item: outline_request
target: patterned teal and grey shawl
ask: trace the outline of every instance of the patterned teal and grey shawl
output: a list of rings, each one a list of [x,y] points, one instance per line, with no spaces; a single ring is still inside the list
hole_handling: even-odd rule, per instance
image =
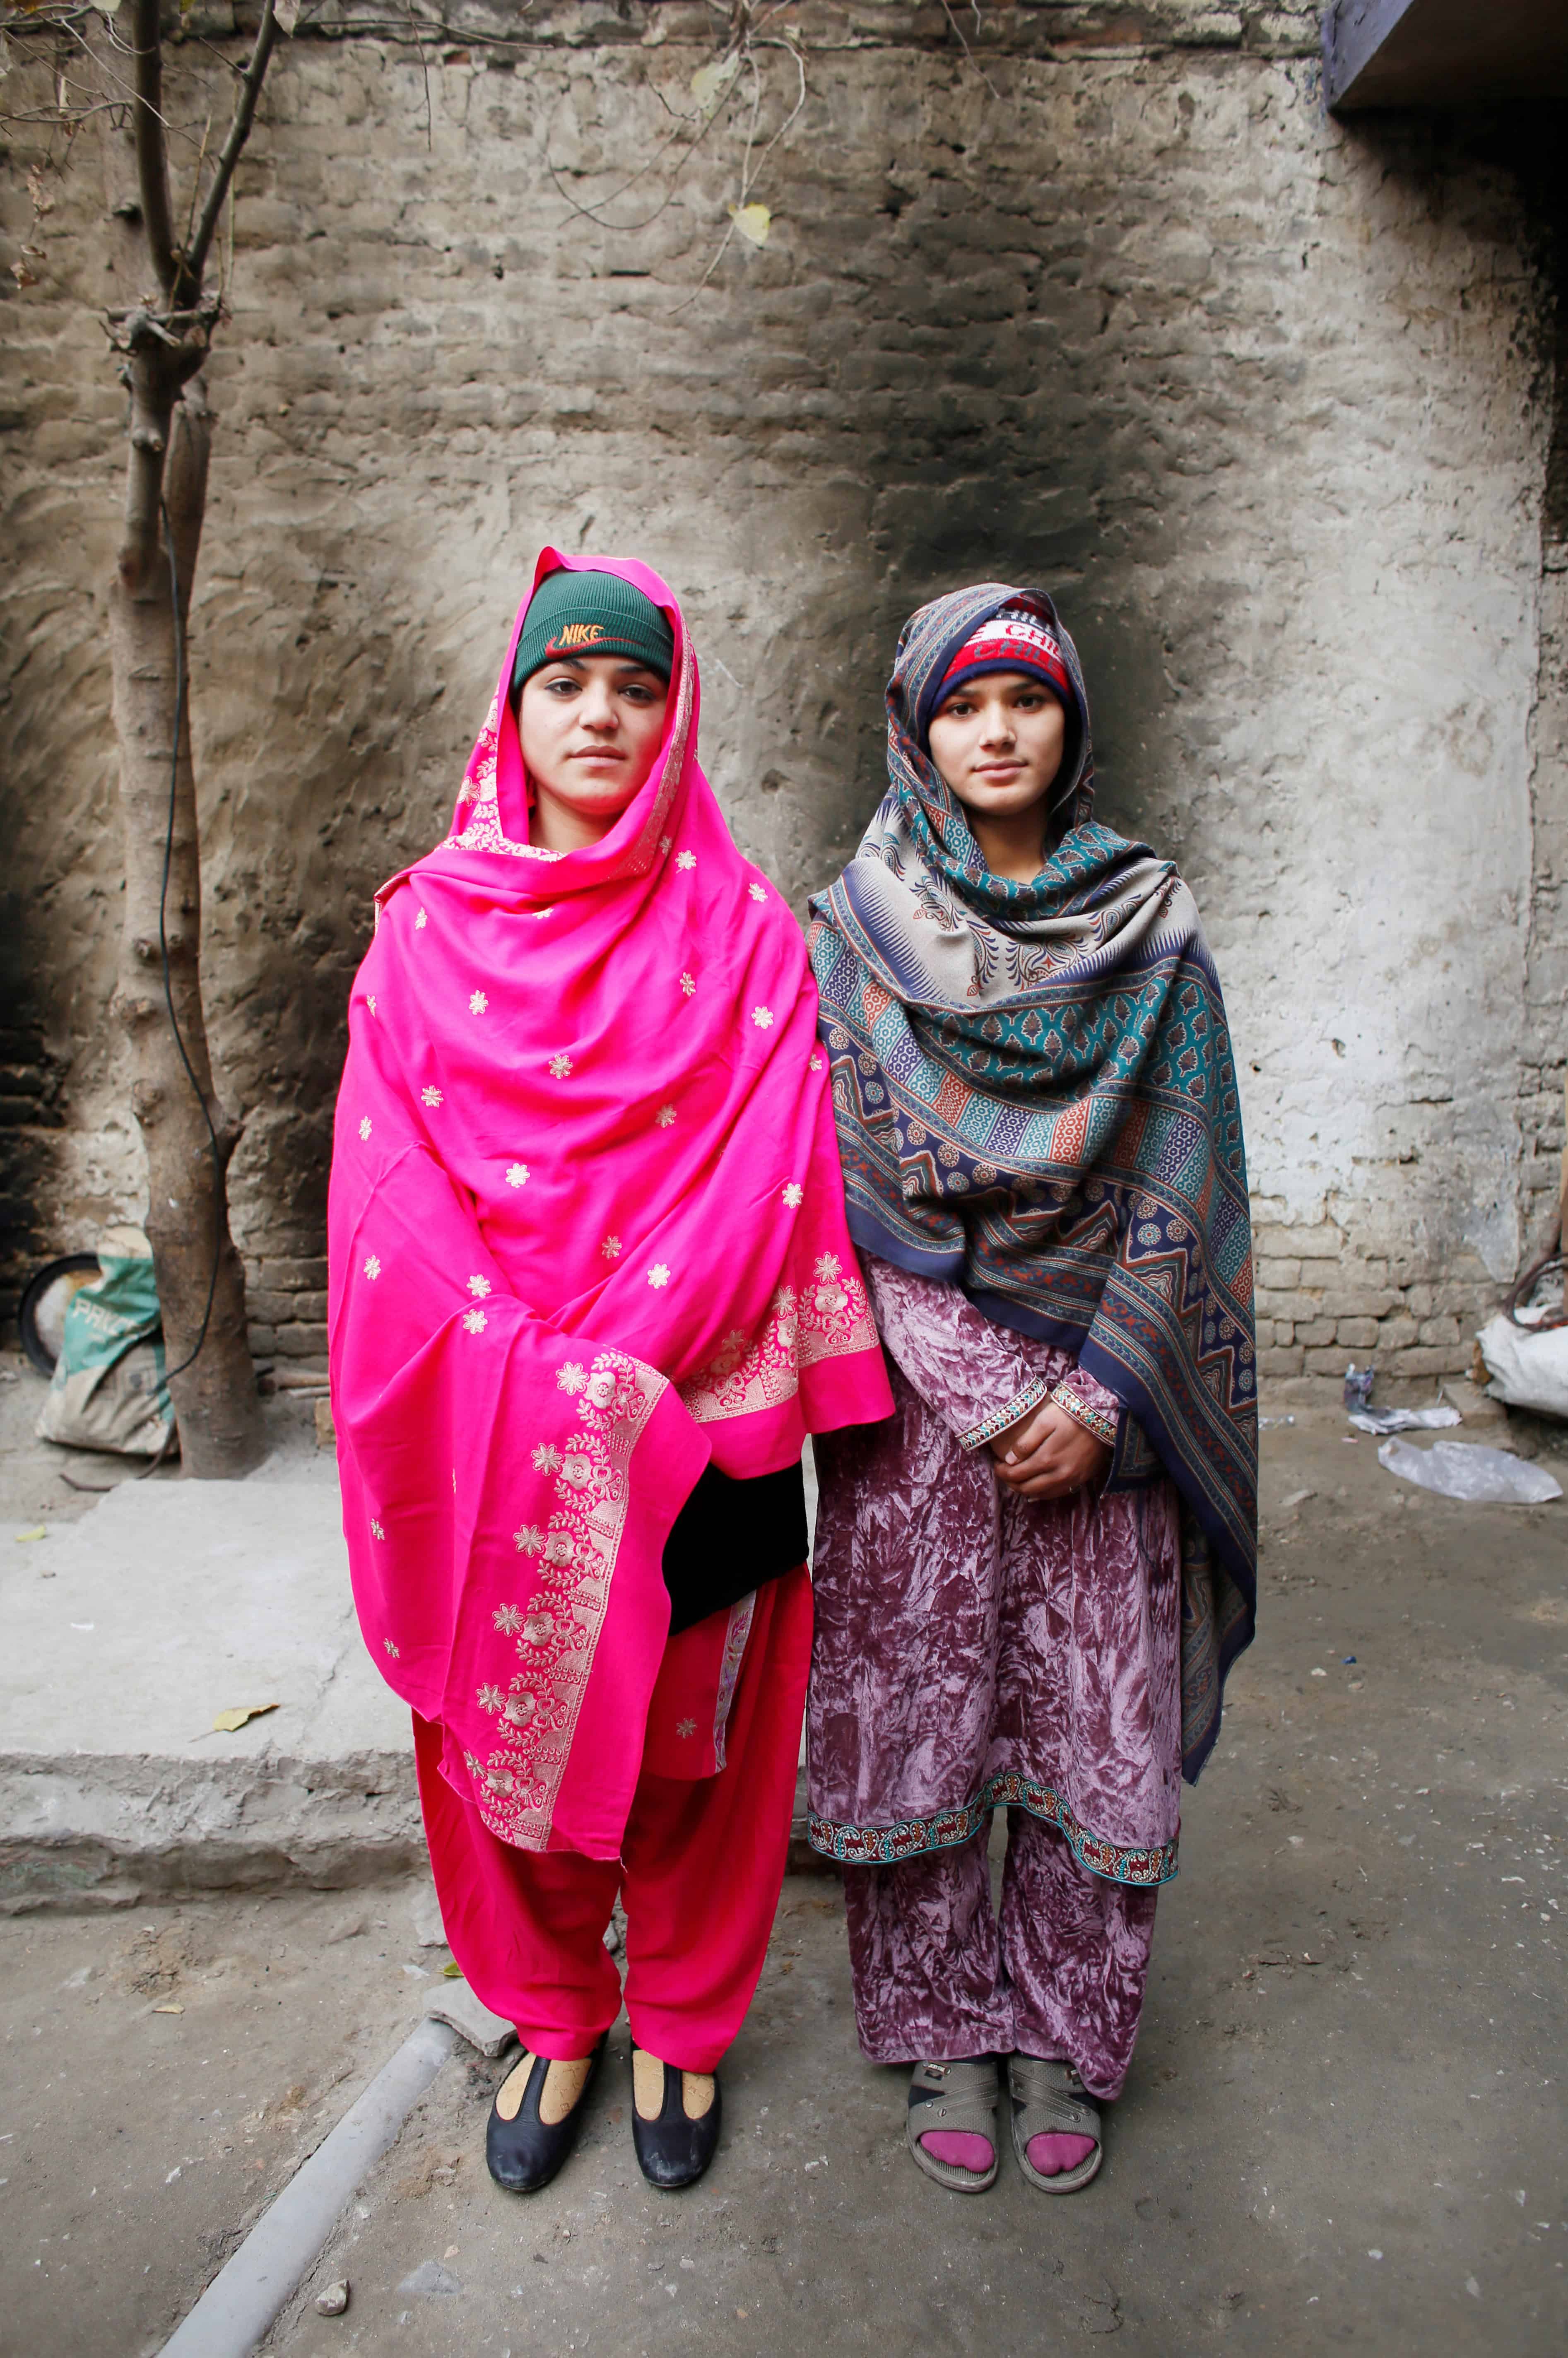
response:
[[[1184,1505],[1183,1752],[1184,1775],[1195,1779],[1218,1732],[1223,1676],[1254,1633],[1257,1421],[1250,1228],[1235,1064],[1217,979],[1193,897],[1169,860],[1094,822],[1088,708],[1076,653],[1044,593],[988,582],[932,601],[905,625],[887,693],[890,787],[850,866],[813,907],[812,946],[853,1236],[866,1249],[904,1268],[954,1282],[996,1322],[1065,1347],[1125,1404],[1111,1483],[1120,1487],[1169,1475]],[[912,724],[923,689],[979,624],[1010,602],[1033,606],[1060,639],[1080,708],[1072,774],[1060,782],[1068,830],[1035,882],[1024,885],[990,874],[961,807],[921,748]]]

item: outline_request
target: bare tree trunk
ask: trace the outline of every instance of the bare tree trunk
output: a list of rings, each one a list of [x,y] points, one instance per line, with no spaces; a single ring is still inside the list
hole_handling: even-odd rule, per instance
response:
[[[247,1342],[243,1274],[229,1232],[226,1174],[239,1130],[220,1104],[211,1068],[201,999],[200,854],[185,658],[186,628],[205,514],[212,420],[199,374],[227,312],[222,286],[208,288],[205,273],[254,118],[277,31],[276,0],[262,0],[246,63],[232,68],[233,111],[215,157],[203,130],[193,162],[188,205],[177,202],[170,146],[186,152],[187,134],[170,122],[164,92],[164,0],[99,0],[102,16],[117,18],[113,34],[76,0],[19,0],[24,13],[54,27],[59,59],[55,111],[69,140],[92,114],[128,112],[138,178],[139,211],[155,288],[103,316],[131,401],[124,532],[109,598],[114,719],[119,745],[126,880],[124,927],[114,1008],[132,1044],[132,1100],[147,1157],[148,1216],[169,1380],[187,1472],[200,1476],[237,1477],[265,1455],[265,1435]],[[83,61],[102,69],[102,97],[84,92],[78,76]],[[102,48],[95,50],[86,27],[97,22]]]
[[[213,1479],[241,1476],[265,1455],[265,1432],[247,1341],[243,1271],[229,1232],[225,1174],[238,1130],[220,1105],[213,1084],[200,982],[200,877],[188,691],[181,695],[185,628],[205,508],[211,419],[199,376],[188,383],[189,362],[145,315],[128,323],[132,415],[124,536],[110,595],[110,645],[126,865],[125,915],[116,1006],[133,1047],[133,1104],[145,1144],[148,1174],[147,1234],[152,1242],[169,1369],[198,1355],[170,1383],[187,1474]]]

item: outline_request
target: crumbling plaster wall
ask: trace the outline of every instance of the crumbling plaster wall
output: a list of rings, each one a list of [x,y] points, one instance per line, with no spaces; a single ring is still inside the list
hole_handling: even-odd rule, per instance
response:
[[[410,52],[361,38],[298,38],[280,52],[241,182],[231,321],[210,372],[219,426],[191,650],[205,861],[207,1008],[227,1087],[250,1113],[232,1182],[260,1348],[321,1349],[323,1182],[345,999],[378,882],[440,834],[537,544],[635,550],[661,568],[687,603],[704,671],[704,757],[741,842],[800,904],[850,851],[880,791],[881,687],[899,622],[925,595],[979,574],[1048,583],[1080,642],[1095,701],[1103,816],[1179,859],[1205,909],[1237,1037],[1260,1236],[1260,1366],[1277,1395],[1339,1372],[1350,1355],[1413,1377],[1465,1368],[1471,1327],[1520,1256],[1526,1099],[1537,1162],[1561,1144],[1561,1084],[1520,1051],[1531,913],[1535,830],[1563,802],[1561,749],[1528,740],[1538,684],[1548,288],[1517,179],[1444,126],[1333,124],[1317,103],[1314,10],[1031,6],[986,11],[983,81],[935,10],[874,4],[799,8],[806,104],[751,191],[774,209],[767,246],[719,245],[740,182],[744,114],[719,120],[658,211],[658,172],[605,208],[618,179],[651,157],[715,39],[708,10],[543,4],[471,21],[514,38],[427,55],[429,84]],[[121,139],[81,144],[44,232],[40,285],[8,302],[4,668],[14,1108],[33,1249],[74,1246],[145,1189],[111,1019],[120,861],[103,633],[123,450],[121,406],[91,306],[135,288],[135,244],[109,210],[133,185]],[[763,135],[781,120],[795,65],[764,52]],[[178,101],[192,120],[222,97],[197,56]],[[25,232],[30,211],[13,179],[5,223]]]

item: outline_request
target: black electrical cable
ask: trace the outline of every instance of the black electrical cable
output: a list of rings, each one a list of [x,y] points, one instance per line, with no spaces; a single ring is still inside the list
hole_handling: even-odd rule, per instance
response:
[[[177,559],[167,506],[160,492],[160,514],[168,563],[176,667],[176,693],[168,819],[159,903],[159,942],[163,987],[169,1024],[186,1074],[203,1113],[209,1133],[213,1167],[213,1235],[212,1260],[205,1308],[195,1347],[176,1368],[165,1369],[164,1383],[188,1370],[205,1345],[214,1300],[222,1244],[222,1163],[219,1141],[209,1102],[193,1068],[178,1021],[173,1000],[166,923],[167,896],[170,874],[177,806],[178,753],[185,710],[187,682]]]

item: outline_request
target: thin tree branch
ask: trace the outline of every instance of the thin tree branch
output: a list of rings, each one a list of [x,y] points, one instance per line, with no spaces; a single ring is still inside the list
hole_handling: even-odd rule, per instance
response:
[[[773,151],[792,127],[806,104],[807,91],[805,62],[793,42],[783,38],[754,42],[752,47],[782,48],[795,64],[799,80],[798,94],[795,103],[756,159],[754,168],[748,164],[749,174],[742,200],[749,196],[751,187]]]
[[[428,67],[413,1],[409,0],[407,14],[423,74],[427,129],[427,149],[433,153],[433,117]]]
[[[676,129],[667,134],[653,156],[610,193],[588,206],[580,202],[564,184],[560,172],[546,152],[545,161],[557,192],[575,212],[618,234],[635,234],[659,218],[672,201],[678,184],[678,166],[694,153],[722,107],[702,123],[681,158],[677,158],[677,170],[655,211],[633,224],[616,224],[604,219],[601,208],[613,203],[650,173],[697,117],[678,117]]]
[[[762,74],[749,44],[743,57],[752,82],[752,105],[741,163],[740,201],[744,206],[749,195],[751,162],[755,142],[762,95]]]
[[[705,140],[709,130],[728,113],[733,90],[733,82],[722,93],[711,112],[687,116],[676,115],[676,128],[668,134],[647,161],[610,193],[588,205],[582,204],[565,185],[546,149],[544,159],[557,192],[577,213],[618,235],[633,235],[650,226],[667,210],[678,190],[680,170]],[[697,126],[683,155],[679,157],[662,200],[653,211],[635,223],[619,224],[603,219],[602,208],[613,203],[654,168],[667,151],[694,123]],[[667,113],[673,112],[660,92],[654,92]]]
[[[697,299],[711,280],[735,233],[736,225],[732,217],[699,283],[682,302],[674,306],[666,316],[673,319]]]
[[[115,71],[102,49],[95,49],[85,38],[73,17],[49,18],[48,27],[74,41],[104,81],[124,91],[134,108],[138,102],[135,81]],[[117,102],[81,103],[67,106],[63,97],[49,113],[50,119],[77,123]],[[121,41],[113,22],[102,16],[94,7],[80,12],[95,20],[95,29],[104,37],[109,49],[135,59],[136,51]],[[194,144],[191,135],[159,111],[157,118],[165,139]],[[64,70],[59,70],[59,87],[62,93],[68,89]],[[6,117],[10,120],[46,119],[41,115]],[[14,36],[18,28],[14,19],[7,27]]]
[[[946,0],[939,0],[939,4],[957,39],[966,59],[993,97],[999,97],[1000,93],[976,58]],[[977,0],[975,0],[974,10],[978,34],[981,22]]]
[[[135,95],[135,142],[144,225],[151,257],[161,287],[172,296],[179,269],[175,253],[162,103],[162,60],[159,0],[134,0],[133,27]]]
[[[199,288],[210,247],[222,214],[223,202],[242,152],[248,137],[276,37],[275,0],[265,0],[253,54],[242,77],[234,114],[222,147],[193,243],[186,258],[185,268],[192,286]],[[149,0],[137,0],[139,6],[149,5]],[[150,0],[155,11],[157,0]]]
[[[189,250],[200,189],[200,175],[205,159],[211,129],[211,114],[210,111],[204,124],[200,143],[192,177],[192,184],[184,233],[185,247]]]
[[[233,184],[231,180],[227,209],[227,253],[225,256],[220,244],[220,270],[219,302],[221,307],[225,306],[234,276],[235,202]]]

